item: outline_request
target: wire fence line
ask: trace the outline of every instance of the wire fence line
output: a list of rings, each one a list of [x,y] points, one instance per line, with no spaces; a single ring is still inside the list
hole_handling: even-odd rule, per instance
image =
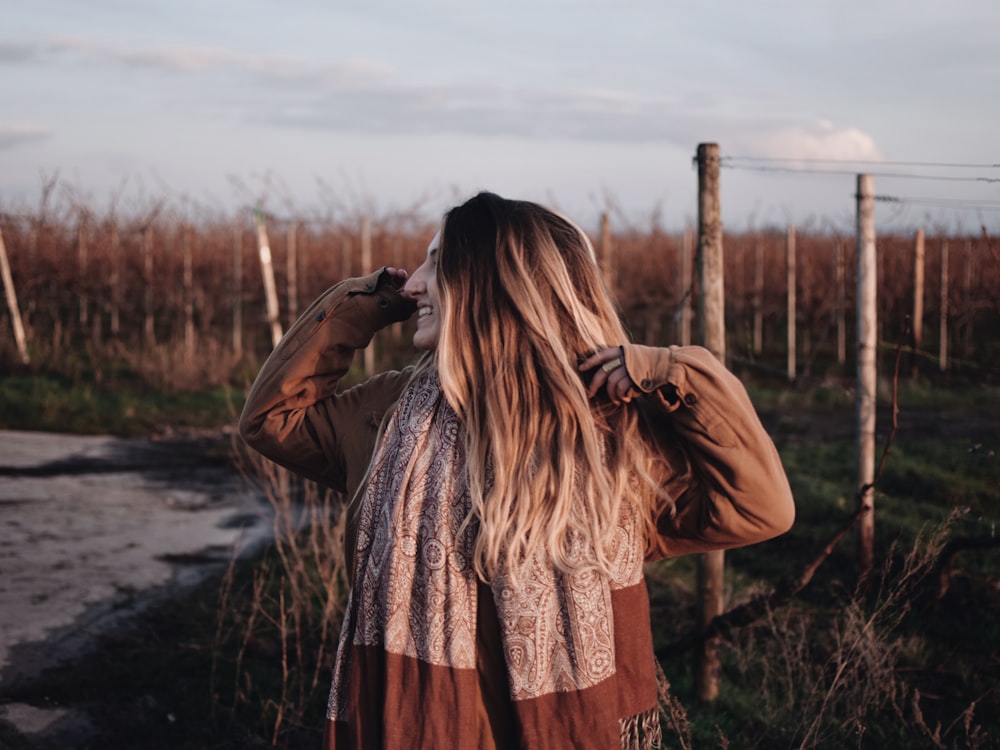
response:
[[[147,374],[193,367],[189,380],[225,381],[254,368],[271,347],[253,211],[192,221],[163,210],[138,219],[78,212],[0,215],[0,221],[34,366],[73,373],[112,359]],[[339,221],[265,215],[282,324],[285,328],[309,302],[338,280],[375,270],[363,267],[363,241],[372,265],[417,266],[435,227],[409,214],[369,220],[367,241],[357,218]],[[612,278],[625,320],[636,339],[654,345],[691,340],[684,326],[697,326],[697,288],[690,260],[691,238],[679,233],[607,226],[594,240],[605,260],[613,254]],[[958,236],[928,233],[926,240],[926,303],[922,306],[929,330],[946,306],[945,325],[956,367],[988,374],[1000,371],[1000,271],[993,239],[980,233]],[[788,327],[785,231],[769,230],[724,234],[727,350],[734,361],[756,362],[763,373],[784,360]],[[853,354],[855,247],[853,234],[797,231],[796,326],[802,376],[850,368]],[[898,234],[878,237],[880,339],[899,340],[913,306],[914,236]],[[397,363],[410,355],[404,323],[379,339],[377,367]],[[17,363],[9,311],[0,312],[0,358],[6,370]],[[922,344],[925,357],[936,356],[936,341],[929,335]]]

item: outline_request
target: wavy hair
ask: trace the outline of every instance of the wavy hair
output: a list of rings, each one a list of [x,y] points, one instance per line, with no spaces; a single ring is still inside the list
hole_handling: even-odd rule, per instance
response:
[[[504,199],[492,193],[481,193],[445,214],[436,273],[443,311],[436,358],[443,394],[465,425],[472,510],[467,522],[479,524],[474,561],[477,572],[488,580],[499,570],[516,577],[526,563],[539,555],[566,573],[592,568],[611,574],[613,536],[626,503],[635,502],[635,477],[646,479],[647,488],[656,491],[651,471],[655,459],[639,435],[637,409],[590,401],[578,364],[591,352],[629,340],[616,306],[598,268],[592,245],[584,232],[568,220],[537,204]],[[652,524],[648,510],[639,517]]]

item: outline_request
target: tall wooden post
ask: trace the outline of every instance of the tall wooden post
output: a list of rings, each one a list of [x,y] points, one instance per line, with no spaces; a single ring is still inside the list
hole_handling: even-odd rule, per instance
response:
[[[857,177],[857,256],[858,260],[857,327],[858,352],[857,363],[857,394],[856,398],[858,499],[861,506],[871,509],[859,521],[857,534],[858,548],[859,578],[862,582],[867,581],[874,563],[874,493],[877,362],[877,269],[874,214],[874,188],[872,175],[862,174]]]
[[[5,289],[6,299],[12,322],[16,345],[22,364],[30,364],[30,359],[27,349],[25,331],[19,308],[8,257],[3,239],[2,232],[0,232],[0,275]]]
[[[947,240],[943,240],[941,247],[940,309],[940,327],[939,368],[942,373],[948,369],[948,331],[949,297],[948,293],[949,279],[949,248]]]
[[[282,336],[282,329],[279,317],[279,308],[273,266],[273,262],[263,215],[257,210],[255,217],[257,228],[259,257],[261,266],[266,298],[267,319],[271,329],[272,339],[272,345],[276,347]]]
[[[924,286],[925,274],[925,234],[923,228],[917,230],[914,243],[914,291],[912,321],[912,341],[913,345],[912,362],[912,377],[916,378],[919,374],[919,354],[923,337]]]
[[[797,281],[796,250],[796,235],[794,226],[787,227],[786,240],[787,306],[786,314],[788,322],[787,327],[787,380],[795,381],[797,369],[797,351],[796,347],[797,337],[796,319],[797,307],[796,289]]]
[[[699,195],[698,200],[699,228],[697,253],[699,290],[699,325],[702,342],[721,362],[725,360],[724,267],[722,247],[722,228],[719,193],[719,148],[717,144],[699,144],[698,152]]]
[[[368,217],[363,217],[361,224],[361,254],[362,274],[368,274],[373,272],[371,225],[370,221]],[[365,377],[371,377],[375,372],[375,348],[374,342],[364,349],[363,360]]]
[[[698,238],[699,320],[702,343],[716,358],[725,363],[726,351],[724,297],[724,273],[719,175],[720,163],[718,144],[699,144],[697,152],[698,176],[699,180],[698,203],[699,234]],[[698,563],[698,622],[703,628],[723,612],[724,571],[725,556],[721,550],[700,555]],[[697,698],[703,702],[713,701],[719,694],[720,655],[718,638],[703,641],[696,654],[695,683]]]

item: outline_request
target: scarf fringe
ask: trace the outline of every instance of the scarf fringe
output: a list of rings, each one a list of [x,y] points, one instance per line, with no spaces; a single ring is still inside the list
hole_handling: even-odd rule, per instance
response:
[[[666,713],[666,708],[670,699],[670,684],[658,660],[655,660],[657,691],[659,699],[656,707],[627,718],[619,720],[620,730],[621,750],[656,750],[663,747],[662,718]]]
[[[660,708],[656,707],[619,721],[621,745],[621,750],[655,750],[662,746],[662,736],[659,716]]]

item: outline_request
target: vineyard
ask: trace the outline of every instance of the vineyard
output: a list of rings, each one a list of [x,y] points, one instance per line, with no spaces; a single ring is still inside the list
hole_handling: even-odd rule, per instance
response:
[[[724,234],[726,353],[730,367],[742,377],[779,449],[796,497],[797,522],[790,533],[770,543],[727,553],[727,607],[757,603],[756,616],[726,632],[721,694],[712,706],[699,705],[687,642],[694,619],[695,561],[690,557],[658,563],[647,571],[656,646],[673,693],[663,697],[670,748],[999,748],[997,498],[997,387],[1000,374],[1000,249],[989,233],[918,232],[877,237],[880,443],[893,453],[876,480],[879,570],[872,590],[854,589],[855,559],[843,537],[856,504],[853,386],[856,366],[857,243],[855,235],[802,227]],[[0,312],[0,383],[4,426],[70,431],[75,402],[47,402],[49,391],[67,390],[96,403],[81,429],[117,430],[102,419],[108,394],[143,393],[140,410],[189,394],[224,390],[229,402],[210,425],[233,424],[245,389],[282,331],[332,283],[389,265],[413,269],[421,262],[436,223],[413,212],[390,215],[346,211],[338,218],[251,211],[226,215],[167,208],[101,214],[73,203],[43,200],[37,212],[0,213],[0,226],[14,292]],[[46,677],[24,690],[21,700],[72,704],[93,693],[109,747],[298,747],[318,744],[326,703],[327,679],[345,591],[341,500],[233,444],[231,456],[274,508],[275,545],[265,555],[180,603],[172,602],[144,618],[141,636],[124,636],[68,674]],[[599,227],[587,227],[627,326],[638,343],[699,343],[697,241],[693,231],[667,232],[654,220],[644,227],[614,226],[605,215]],[[348,377],[405,364],[414,357],[409,321],[380,332]],[[894,435],[899,380],[909,385],[900,435]],[[791,577],[801,585],[782,600],[757,595],[782,589]],[[153,703],[186,718],[167,728]],[[140,424],[152,433],[161,426],[151,417]]]
[[[272,346],[259,250],[260,238],[266,235],[273,267],[281,327],[286,328],[312,299],[338,280],[370,272],[383,264],[416,268],[436,227],[412,214],[335,219],[281,218],[261,213],[191,217],[159,209],[128,218],[111,211],[103,215],[68,205],[43,207],[34,215],[0,213],[0,230],[6,247],[32,368],[71,377],[105,379],[125,372],[157,388],[192,390],[224,383],[243,384]],[[727,351],[733,367],[761,375],[786,374],[790,380],[846,375],[853,372],[856,259],[854,235],[780,229],[724,236]],[[883,353],[903,344],[920,373],[929,377],[945,372],[991,383],[1000,369],[1000,249],[986,232],[964,236],[928,233],[923,243],[921,320],[914,326],[915,235],[877,237],[879,336]],[[591,235],[634,339],[649,345],[698,341],[696,241],[690,232],[667,233],[654,224],[643,230],[605,226]],[[375,368],[398,363],[411,355],[403,331],[398,327],[377,339]],[[8,369],[19,362],[9,305],[0,314],[0,360]],[[789,314],[794,315],[796,363],[787,367]],[[789,247],[794,254],[794,310],[789,311]]]

